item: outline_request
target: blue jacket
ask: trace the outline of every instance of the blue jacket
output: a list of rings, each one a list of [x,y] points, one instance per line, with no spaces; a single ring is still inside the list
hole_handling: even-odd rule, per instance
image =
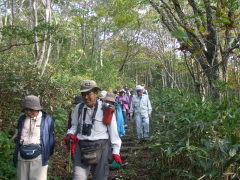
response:
[[[43,112],[42,116],[41,129],[40,133],[42,150],[42,166],[44,166],[48,164],[48,161],[50,157],[53,153],[54,145],[55,141],[54,140],[54,124],[52,118],[47,114]],[[15,148],[13,160],[14,164],[14,167],[17,167],[18,155],[19,149],[21,145],[20,144],[20,140],[23,126],[26,115],[23,115],[19,118],[18,123],[18,130],[16,146]]]
[[[117,121],[117,125],[118,133],[119,137],[121,137],[125,134],[124,121],[122,112],[121,105],[119,104],[117,104],[116,117]]]

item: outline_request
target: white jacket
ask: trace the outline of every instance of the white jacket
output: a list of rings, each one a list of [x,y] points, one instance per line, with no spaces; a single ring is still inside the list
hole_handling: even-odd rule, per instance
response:
[[[147,114],[151,114],[152,110],[151,104],[149,99],[148,95],[142,94],[142,97],[141,97],[137,95],[133,97],[130,108],[130,116],[134,115],[133,114],[133,112],[137,114],[145,115]]]

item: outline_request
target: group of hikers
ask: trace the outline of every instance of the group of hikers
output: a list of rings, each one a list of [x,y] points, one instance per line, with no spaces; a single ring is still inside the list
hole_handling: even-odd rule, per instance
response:
[[[120,153],[121,144],[122,144],[121,138],[125,133],[124,128],[127,128],[127,122],[135,117],[137,135],[140,142],[149,137],[149,119],[151,116],[152,107],[146,90],[141,85],[137,85],[134,91],[129,92],[129,88],[122,89],[118,92],[107,92],[100,89],[95,81],[91,80],[86,80],[81,83],[80,90],[81,96],[76,96],[74,100],[75,108],[69,114],[68,127],[65,140],[68,148],[72,151],[73,167],[73,180],[87,180],[91,170],[93,180],[106,180],[109,172],[109,163],[114,163],[118,165],[122,164]],[[24,98],[22,106],[24,114],[19,118],[18,125],[18,130],[16,146],[14,153],[14,166],[17,167],[17,176],[19,180],[47,180],[48,161],[54,150],[54,123],[52,117],[42,110],[42,106],[38,97],[33,95],[29,95]]]

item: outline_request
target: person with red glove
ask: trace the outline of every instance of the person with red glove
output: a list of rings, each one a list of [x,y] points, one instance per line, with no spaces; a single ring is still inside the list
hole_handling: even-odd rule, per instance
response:
[[[117,168],[121,166],[122,162],[122,161],[119,155],[115,154],[113,154],[112,157],[112,167]]]
[[[77,135],[77,144],[75,148],[75,152],[73,164],[73,180],[87,180],[88,176],[91,170],[92,178],[94,180],[107,180],[107,178],[109,171],[108,167],[110,154],[111,153],[114,159],[117,163],[122,164],[122,161],[119,154],[122,141],[118,135],[116,119],[115,114],[112,115],[112,119],[110,124],[104,124],[103,121],[105,103],[97,100],[98,95],[98,91],[102,91],[97,85],[95,81],[91,80],[86,80],[81,83],[80,91],[84,102],[84,106],[80,106],[81,104],[76,105],[72,118],[72,126],[67,130],[68,142],[72,137],[73,135]]]
[[[74,154],[75,152],[75,148],[77,144],[78,140],[77,139],[77,135],[68,134],[65,139],[65,140],[67,146],[67,148],[69,151],[71,147],[71,153]]]
[[[65,138],[65,140],[67,147],[67,148],[69,151],[71,146],[72,159],[73,161],[73,154],[75,153],[75,149],[77,142],[77,135],[69,135],[71,134],[67,135]],[[75,109],[71,109],[69,113],[68,123],[68,127],[67,130],[71,128],[72,118],[74,110]],[[81,96],[75,96],[73,104],[76,106],[77,104],[82,103],[83,103],[83,100]]]

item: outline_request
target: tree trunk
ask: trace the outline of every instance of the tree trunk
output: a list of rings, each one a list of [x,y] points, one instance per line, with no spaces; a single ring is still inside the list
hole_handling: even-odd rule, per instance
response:
[[[33,15],[33,27],[37,27],[38,25],[38,19],[37,10],[36,6],[37,0],[29,0],[30,5],[31,4]],[[35,31],[34,36],[35,46],[34,44],[35,50],[34,54],[35,62],[35,66],[38,66],[39,54],[39,49],[38,36],[36,32]]]
[[[221,95],[220,89],[218,81],[227,81],[227,64],[230,50],[236,49],[239,45],[232,43],[230,44],[231,41],[239,41],[239,37],[235,38],[230,32],[230,29],[233,33],[233,28],[225,24],[222,26],[226,27],[225,34],[227,37],[222,36],[221,28],[216,27],[218,24],[214,21],[219,18],[217,13],[216,7],[210,5],[210,0],[203,0],[201,3],[205,5],[200,7],[194,0],[188,0],[187,4],[182,1],[174,0],[167,1],[163,0],[158,1],[152,0],[148,0],[152,6],[162,18],[162,22],[167,28],[169,32],[175,33],[175,37],[176,37],[181,45],[178,49],[184,52],[190,52],[192,57],[196,62],[200,64],[201,68],[201,72],[194,72],[194,74],[204,73],[206,75],[208,82],[208,89],[211,96],[215,99],[219,99]],[[224,12],[227,10],[230,23],[233,16],[231,11],[226,6],[222,6]],[[186,11],[189,15],[190,12],[196,16],[194,19],[189,18],[185,15]],[[226,50],[220,50],[223,46]],[[180,30],[184,28],[184,32]],[[183,32],[181,34],[177,32]]]

